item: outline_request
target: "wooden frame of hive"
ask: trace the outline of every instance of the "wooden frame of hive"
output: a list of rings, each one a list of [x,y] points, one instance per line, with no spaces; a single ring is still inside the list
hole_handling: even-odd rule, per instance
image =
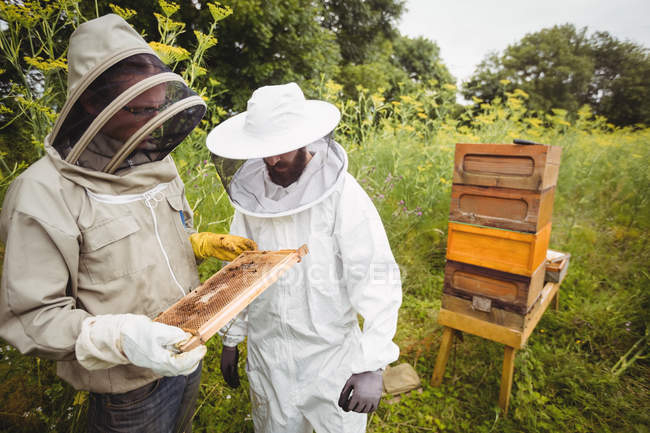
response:
[[[178,348],[181,352],[188,351],[204,343],[247,306],[286,271],[295,264],[308,252],[307,246],[304,245],[295,250],[263,251],[246,251],[195,289],[158,316],[155,321],[180,328],[192,334],[191,338],[181,344]]]

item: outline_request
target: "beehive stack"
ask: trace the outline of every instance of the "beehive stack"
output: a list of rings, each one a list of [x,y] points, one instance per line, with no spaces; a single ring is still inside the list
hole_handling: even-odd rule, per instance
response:
[[[484,312],[479,317],[492,321],[502,320],[505,315],[524,324],[525,315],[533,308],[544,285],[545,261],[551,230],[551,221],[554,193],[558,175],[561,152],[561,147],[536,144],[529,145],[507,144],[457,144],[456,148],[450,210],[445,278],[442,305],[445,309],[462,313]]]

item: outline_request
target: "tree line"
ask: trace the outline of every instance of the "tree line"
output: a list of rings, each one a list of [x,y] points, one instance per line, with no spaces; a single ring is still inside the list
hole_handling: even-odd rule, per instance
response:
[[[462,93],[468,99],[474,98],[491,102],[496,98],[504,98],[506,92],[521,89],[529,95],[527,102],[529,109],[546,112],[554,108],[564,109],[574,114],[581,106],[590,105],[594,113],[606,117],[613,125],[624,126],[638,124],[650,124],[650,56],[647,48],[633,42],[619,40],[607,32],[595,32],[589,36],[587,26],[580,29],[571,24],[563,24],[528,34],[517,43],[509,46],[501,53],[491,53],[481,62],[472,76],[463,86]]]
[[[502,52],[493,52],[484,59],[467,82],[458,83],[441,59],[439,46],[427,38],[411,38],[400,34],[397,25],[407,6],[404,0],[221,0],[221,6],[232,8],[233,14],[217,23],[218,44],[205,53],[204,64],[207,73],[203,81],[212,86],[211,105],[222,107],[220,120],[233,112],[244,110],[248,98],[255,88],[265,85],[296,81],[313,97],[326,79],[341,84],[342,97],[355,100],[362,88],[381,95],[389,101],[406,94],[417,94],[435,98],[448,95],[437,102],[453,105],[456,90],[475,104],[472,110],[479,111],[482,103],[505,99],[509,92],[519,88],[527,94],[527,109],[544,113],[556,107],[574,113],[585,104],[591,105],[593,113],[606,117],[613,125],[622,126],[650,123],[650,57],[647,48],[630,41],[622,41],[607,32],[589,33],[588,29],[565,24],[528,34]],[[42,44],[43,52],[54,58],[64,57],[68,38],[74,26],[59,28],[50,41],[30,40],[17,47],[3,47],[0,59],[0,93],[3,105],[16,114],[15,85],[20,75],[7,59],[12,48],[19,60]],[[193,30],[205,31],[213,24],[209,9],[202,0],[184,1],[173,17],[178,29],[178,44],[187,48],[197,44]],[[164,0],[121,0],[118,7],[135,12],[128,21],[149,40],[158,40],[160,22],[152,13],[175,4]],[[15,153],[16,143],[22,142],[27,149],[41,144],[31,143],[25,123],[0,109],[0,149],[4,154]],[[115,6],[108,0],[68,0],[80,16],[86,19],[112,12]],[[24,85],[48,88],[48,82],[36,70]],[[459,115],[468,109],[457,104],[436,114]],[[13,160],[29,160],[29,150],[22,149]],[[54,109],[62,104],[62,92],[51,104]],[[58,19],[72,21],[69,14],[58,14]],[[33,66],[22,60],[25,71]],[[7,26],[0,26],[0,32],[7,32]],[[2,156],[5,162],[13,158]],[[62,71],[57,79],[63,81]]]
[[[491,102],[518,88],[529,94],[528,109],[544,112],[556,107],[574,113],[585,104],[591,105],[594,113],[606,117],[613,125],[624,126],[650,122],[650,55],[647,48],[630,41],[622,41],[607,32],[589,33],[588,28],[577,28],[571,24],[559,25],[528,34],[501,53],[492,53],[483,60],[466,83],[457,83],[440,56],[440,50],[435,41],[401,35],[397,26],[407,6],[405,0],[222,0],[222,4],[231,7],[235,13],[221,22],[218,32],[219,43],[206,62],[211,75],[222,84],[224,91],[215,103],[238,111],[243,109],[252,90],[263,85],[292,81],[317,85],[324,77],[342,83],[345,97],[356,98],[358,86],[383,93],[387,100],[399,94],[433,87],[439,89],[450,84],[457,85],[464,98]],[[156,23],[152,14],[145,12],[156,8],[156,1],[122,0],[119,5],[140,11],[131,21],[152,36],[156,34]],[[195,0],[196,7],[181,7],[178,19],[194,28],[203,28],[208,25],[209,13]],[[191,31],[186,31],[181,37],[182,43],[191,44]],[[109,12],[108,1],[99,1],[100,13]]]

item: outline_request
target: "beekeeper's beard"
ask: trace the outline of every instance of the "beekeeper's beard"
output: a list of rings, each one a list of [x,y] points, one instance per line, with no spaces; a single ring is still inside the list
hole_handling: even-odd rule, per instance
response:
[[[304,147],[299,149],[293,160],[294,161],[286,161],[280,160],[273,166],[272,166],[265,162],[269,173],[270,178],[274,183],[283,187],[287,187],[299,179],[306,165],[307,157],[307,151]]]

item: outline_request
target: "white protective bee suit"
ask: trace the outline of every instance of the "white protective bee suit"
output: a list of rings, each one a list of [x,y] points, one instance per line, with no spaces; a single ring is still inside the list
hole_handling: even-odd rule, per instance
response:
[[[222,331],[224,346],[235,346],[248,337],[247,372],[252,403],[252,414],[256,432],[327,432],[336,433],[365,431],[367,414],[343,411],[337,403],[345,382],[352,374],[379,370],[398,358],[399,348],[393,343],[401,297],[400,276],[379,215],[369,197],[347,170],[347,157],[343,148],[330,137],[340,117],[336,107],[321,101],[306,101],[304,106],[294,98],[296,92],[305,100],[298,86],[291,84],[258,89],[248,103],[248,111],[232,118],[218,126],[208,137],[208,147],[218,157],[212,158],[235,208],[231,233],[253,239],[263,250],[294,249],[306,243],[310,253],[257,298]],[[285,188],[272,182],[262,158],[308,145],[312,157],[298,180]],[[359,323],[358,316],[363,317],[363,327]]]

